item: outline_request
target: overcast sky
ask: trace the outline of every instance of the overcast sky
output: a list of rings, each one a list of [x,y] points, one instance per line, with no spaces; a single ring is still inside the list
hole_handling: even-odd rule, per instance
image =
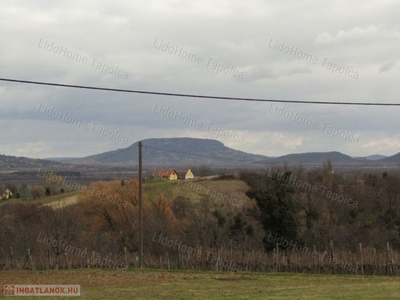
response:
[[[263,1],[259,0],[239,1],[183,0],[101,1],[2,0],[0,13],[0,77],[4,78],[149,91],[267,99],[399,103],[400,63],[400,1],[310,1]],[[228,147],[252,153],[273,156],[305,152],[339,151],[352,156],[365,156],[375,154],[392,155],[400,152],[400,107],[350,106],[246,102],[142,95],[22,84],[0,81],[0,154],[37,158],[56,157],[79,157],[126,147],[141,139],[164,137],[185,137],[218,139]]]

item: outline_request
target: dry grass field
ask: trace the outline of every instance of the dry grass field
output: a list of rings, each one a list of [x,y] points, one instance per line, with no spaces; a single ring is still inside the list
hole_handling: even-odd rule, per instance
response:
[[[83,289],[83,295],[77,299],[157,299],[400,299],[400,283],[398,278],[392,277],[348,276],[341,276],[271,273],[230,273],[153,270],[146,269],[142,270],[132,269],[126,272],[112,270],[90,269],[79,269],[75,270],[43,271],[32,272],[28,271],[6,271],[0,272],[0,283],[2,288],[4,284],[80,284]],[[60,299],[63,297],[21,297],[25,299]]]
[[[187,197],[191,199],[195,203],[200,201],[200,199],[207,196],[216,202],[222,203],[224,200],[220,199],[224,196],[230,199],[237,199],[236,203],[241,200],[245,203],[250,200],[245,194],[250,188],[246,183],[238,179],[220,180],[215,180],[199,178],[191,180],[185,180],[171,181],[155,179],[145,184],[145,194],[149,200],[158,195],[162,194],[171,200],[178,196]]]
[[[78,200],[80,193],[79,191],[73,191],[73,192],[54,195],[48,196],[43,196],[42,198],[36,199],[31,199],[27,200],[23,199],[19,199],[13,198],[6,201],[0,201],[0,206],[8,203],[23,204],[35,204],[46,205],[52,207],[62,207],[70,205],[75,204]]]

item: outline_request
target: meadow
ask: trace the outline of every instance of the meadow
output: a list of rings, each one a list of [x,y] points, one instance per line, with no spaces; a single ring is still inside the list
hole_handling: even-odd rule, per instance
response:
[[[381,276],[319,275],[292,273],[243,273],[201,272],[148,269],[131,269],[125,272],[113,270],[97,269],[78,269],[74,270],[42,271],[6,271],[0,272],[0,285],[8,284],[81,284],[83,292],[79,299],[353,299],[399,299],[400,293],[398,278]],[[26,299],[52,299],[53,297],[22,297]],[[54,299],[59,299],[62,297],[54,297]]]

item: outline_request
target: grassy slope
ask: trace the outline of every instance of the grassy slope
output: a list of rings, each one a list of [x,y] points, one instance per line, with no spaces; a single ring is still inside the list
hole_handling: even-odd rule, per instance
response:
[[[157,179],[153,179],[146,183],[144,189],[145,199],[152,199],[158,195],[162,194],[171,200],[178,196],[188,197],[195,203],[201,201],[199,200],[207,195],[216,201],[216,202],[223,203],[222,197],[226,198],[237,199],[237,204],[241,199],[244,203],[249,199],[245,196],[245,192],[250,188],[242,181],[238,180],[218,180],[200,179],[176,181],[170,181]],[[79,191],[43,197],[39,199],[33,200],[12,199],[5,201],[0,201],[0,206],[6,203],[24,203],[47,204],[69,198],[80,194],[81,193]]]
[[[353,299],[399,299],[400,293],[398,278],[391,277],[347,276],[271,273],[235,273],[201,272],[154,270],[144,270],[132,269],[127,272],[111,270],[92,270],[83,269],[79,270],[42,271],[38,272],[22,271],[6,271],[0,272],[0,285],[9,284],[80,284],[83,289],[83,296],[79,299]],[[24,299],[51,299],[54,297],[24,297]]]
[[[193,180],[178,181],[156,180],[152,180],[145,184],[145,193],[148,199],[151,199],[160,194],[164,194],[169,199],[173,199],[178,196],[182,196],[190,198],[195,203],[207,195],[216,201],[220,201],[222,204],[222,200],[217,200],[223,197],[246,201],[249,199],[245,195],[249,188],[243,181],[237,180],[217,180],[195,179]]]
[[[46,204],[57,201],[63,200],[70,197],[78,195],[81,192],[75,191],[74,192],[59,194],[57,195],[45,196],[39,199],[31,200],[26,200],[13,198],[6,201],[0,201],[0,206],[5,204],[8,203],[21,203],[40,204]]]

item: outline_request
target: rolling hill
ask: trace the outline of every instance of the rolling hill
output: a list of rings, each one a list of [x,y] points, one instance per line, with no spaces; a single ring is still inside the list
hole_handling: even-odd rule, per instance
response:
[[[312,152],[310,153],[291,154],[279,157],[274,159],[273,162],[277,163],[300,164],[320,164],[328,159],[329,159],[335,164],[355,164],[359,163],[359,161],[347,155],[343,154],[339,152]]]
[[[189,138],[155,138],[153,139],[147,139],[142,141],[143,163],[148,166],[171,167],[202,165],[223,166],[236,166],[236,167],[252,165],[263,165],[269,158],[265,156],[251,154],[226,147],[224,144],[216,140]],[[69,163],[88,164],[101,164],[126,165],[138,165],[138,141],[129,147],[86,157],[65,161]]]
[[[380,160],[378,161],[384,164],[400,164],[400,152],[392,156],[390,156]]]
[[[329,159],[335,164],[348,165],[381,165],[395,163],[400,163],[400,153],[390,157],[376,155],[365,157],[359,157],[355,158],[336,151],[328,152],[317,152],[290,154],[274,158],[261,155],[252,154],[232,149],[227,147],[222,143],[216,140],[192,138],[154,138],[142,140],[143,148],[143,162],[146,166],[167,167],[181,167],[205,165],[216,167],[233,167],[237,168],[246,167],[262,167],[268,164],[279,164],[286,163],[291,164],[318,165]],[[138,166],[138,141],[129,147],[85,157],[63,161],[67,163],[99,165],[132,166]]]
[[[386,158],[387,156],[376,154],[375,155],[371,155],[364,158],[367,160],[370,160],[374,161]]]
[[[61,164],[57,162],[44,160],[42,159],[33,159],[25,157],[20,157],[5,155],[0,155],[0,170],[29,169],[35,169],[43,167],[50,167],[61,166]]]
[[[400,164],[400,153],[387,157],[378,154],[365,157],[351,157],[336,151],[328,152],[317,152],[290,154],[278,157],[270,157],[252,154],[237,150],[227,147],[222,143],[216,140],[192,138],[153,138],[142,141],[143,164],[147,167],[167,167],[182,168],[205,165],[212,167],[249,168],[263,167],[267,164],[280,164],[287,163],[289,164],[318,165],[330,158],[334,164],[349,165],[359,165],[372,166]],[[0,155],[0,169],[5,170],[28,169],[53,166],[57,168],[62,166],[69,165],[72,169],[78,165],[89,165],[101,167],[130,167],[138,165],[138,141],[129,147],[106,152],[81,158],[67,158],[46,160]]]

